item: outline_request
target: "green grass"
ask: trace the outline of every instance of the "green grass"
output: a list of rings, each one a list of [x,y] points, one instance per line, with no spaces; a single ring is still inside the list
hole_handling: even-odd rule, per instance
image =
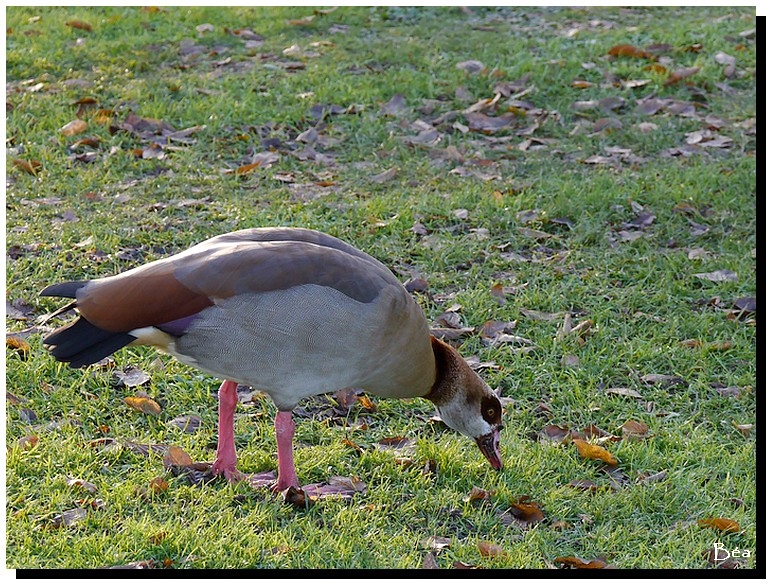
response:
[[[472,8],[340,8],[326,15],[307,8],[12,8],[6,10],[7,140],[6,301],[30,305],[24,320],[7,317],[7,330],[20,331],[60,305],[36,295],[47,283],[107,275],[170,254],[218,233],[252,226],[293,225],[325,230],[373,254],[406,280],[419,275],[429,280],[431,296],[417,295],[430,320],[457,302],[465,325],[476,329],[461,341],[461,352],[498,365],[481,373],[507,398],[501,474],[491,470],[469,440],[424,422],[433,412],[428,402],[379,400],[374,415],[353,409],[347,422],[367,421],[367,429],[345,431],[322,416],[298,419],[296,460],[302,484],[323,481],[333,475],[358,476],[368,488],[351,502],[325,500],[302,512],[267,494],[220,481],[197,487],[164,471],[161,454],[140,455],[124,445],[126,441],[180,446],[199,462],[214,460],[217,381],[146,349],[121,350],[112,366],[73,371],[52,360],[33,333],[28,354],[7,348],[5,383],[15,398],[6,407],[6,559],[9,568],[91,568],[142,562],[179,568],[420,568],[434,535],[451,541],[436,557],[440,568],[459,562],[487,568],[549,568],[557,557],[603,558],[620,568],[709,568],[703,552],[716,542],[753,553],[745,567],[756,567],[756,321],[730,319],[727,314],[738,297],[756,297],[756,48],[752,8]],[[549,423],[581,430],[592,424],[617,436],[628,419],[649,425],[647,438],[606,443],[627,479],[617,491],[597,461],[580,459],[574,447],[534,440]],[[262,397],[238,409],[235,434],[243,471],[274,469],[273,406]],[[521,116],[513,127],[490,136],[465,129],[464,108],[494,96],[494,85],[526,77],[520,106],[501,97],[495,113]],[[129,114],[166,121],[177,130],[201,126],[186,142],[164,143],[164,159],[136,156],[152,141],[116,128]],[[136,365],[152,376],[144,390],[163,407],[160,416],[137,413],[122,402],[135,391],[114,386],[112,369]],[[547,520],[529,529],[505,523],[501,515],[523,494],[538,502]],[[510,343],[488,346],[478,332],[490,319],[516,322],[514,333],[533,342],[530,352]],[[644,49],[654,43],[671,45],[659,59],[668,72],[651,71],[647,59],[608,57],[609,48],[626,43]],[[573,324],[592,319],[588,334],[556,339],[563,318],[548,322],[526,318],[519,309],[572,314]],[[694,106],[693,115],[640,113],[636,101],[648,96]],[[373,445],[395,435],[417,440],[409,467]],[[727,147],[698,146],[692,155],[672,153],[686,146],[687,134],[707,129],[733,140]],[[427,123],[453,111],[457,117],[437,126],[439,143],[411,146],[418,118]],[[86,97],[97,103],[80,115],[90,126],[72,138],[60,133]],[[731,518],[742,531],[725,535],[696,523],[708,517]],[[271,167],[227,174],[273,148],[280,157]],[[642,209],[657,216],[636,240],[623,238]],[[166,423],[181,415],[200,415],[204,424],[192,435]],[[578,109],[574,102],[622,97],[620,110]],[[320,136],[311,161],[296,138],[313,126]],[[721,269],[734,271],[738,280],[713,283],[693,276]],[[646,374],[678,376],[683,382],[672,387],[644,383]],[[701,70],[678,83],[666,84],[669,72],[695,65]],[[57,515],[85,507],[85,518],[57,528]],[[489,502],[465,502],[474,486],[494,492]],[[483,556],[477,546],[483,540],[501,545],[505,555]],[[391,116],[381,110],[399,92],[406,109]],[[455,66],[474,58],[487,67],[475,75]],[[494,284],[515,287],[501,304],[490,293]],[[579,491],[568,484],[581,478],[595,481],[598,491]],[[313,105],[347,109],[318,121]],[[718,53],[736,58],[735,73],[727,78]],[[247,46],[239,28],[262,35],[262,45]],[[34,176],[14,164],[14,159],[41,163]],[[593,123],[615,117],[617,128],[593,132]],[[640,392],[640,399],[605,392],[622,386]],[[169,489],[148,495],[148,485],[159,476]],[[95,485],[94,494],[66,482],[77,477]],[[69,148],[82,137],[99,138],[97,146]],[[612,83],[615,78],[647,81],[641,88]],[[639,476],[663,471],[664,480],[644,483]],[[372,178],[393,167],[394,178],[379,183]],[[530,137],[544,141],[541,149],[520,145]],[[91,32],[66,25],[73,20],[87,22]],[[35,447],[18,445],[28,435],[39,438]],[[111,448],[93,446],[98,439],[116,439]],[[434,460],[437,473],[423,474],[425,462]],[[99,121],[98,109],[113,111],[110,121]],[[527,210],[539,210],[531,223],[521,221]],[[739,387],[739,396],[723,396],[725,387]],[[560,365],[566,355],[579,359],[576,366]],[[346,437],[364,449],[360,454],[342,441]],[[289,22],[315,13],[306,26]],[[536,240],[523,227],[550,235]],[[451,144],[464,160],[448,159]],[[688,258],[699,247],[710,256]],[[630,149],[616,158],[609,147]],[[754,425],[746,437],[736,425]],[[92,163],[75,159],[90,150]],[[414,233],[418,221],[429,233]]]

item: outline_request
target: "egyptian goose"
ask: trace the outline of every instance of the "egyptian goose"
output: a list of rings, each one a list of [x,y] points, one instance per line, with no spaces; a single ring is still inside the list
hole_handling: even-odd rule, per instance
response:
[[[392,273],[374,258],[334,237],[315,231],[296,228],[255,228],[215,236],[183,252],[110,277],[51,285],[40,294],[76,299],[57,313],[76,307],[80,317],[54,331],[43,340],[55,358],[77,368],[94,363],[126,345],[152,345],[182,361],[224,380],[219,390],[218,446],[212,471],[234,481],[247,478],[237,468],[233,418],[237,401],[236,384],[246,384],[269,394],[276,406],[275,429],[278,454],[278,478],[272,487],[277,491],[299,486],[291,450],[295,426],[290,411],[304,398],[353,386],[386,398],[424,397],[434,403],[445,424],[474,439],[494,469],[503,468],[498,445],[503,411],[498,397],[452,347],[431,335],[423,311]]]

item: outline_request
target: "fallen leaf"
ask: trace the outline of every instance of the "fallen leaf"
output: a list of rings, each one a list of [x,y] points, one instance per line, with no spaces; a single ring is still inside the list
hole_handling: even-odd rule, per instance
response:
[[[485,65],[481,62],[477,60],[466,60],[456,64],[456,68],[464,71],[470,74],[476,74],[481,72],[486,69]]]
[[[155,494],[157,494],[168,490],[169,486],[167,481],[161,477],[155,477],[150,481],[149,486],[150,490]]]
[[[71,526],[80,520],[81,520],[87,516],[87,510],[79,507],[78,508],[70,509],[54,516],[51,521],[51,525],[55,528],[66,527]]]
[[[496,557],[507,556],[502,546],[489,541],[479,541],[477,544],[478,550],[483,557]]]
[[[192,459],[182,448],[172,445],[167,448],[165,453],[163,456],[163,464],[166,469],[174,466],[185,467],[190,466],[194,463]]]
[[[644,383],[651,385],[658,385],[667,388],[678,386],[687,385],[687,381],[678,376],[662,374],[647,374],[641,377],[641,379]]]
[[[397,168],[393,167],[371,177],[370,180],[375,183],[380,184],[393,180],[397,175]]]
[[[65,125],[61,128],[59,130],[60,133],[66,136],[71,136],[82,133],[88,128],[88,124],[84,121],[79,119],[75,119]]]
[[[753,429],[754,424],[739,424],[733,421],[732,424],[744,437],[748,437]]]
[[[583,569],[602,569],[611,568],[604,559],[597,558],[587,561],[577,557],[572,556],[570,557],[561,557],[555,558],[554,562],[566,568]]]
[[[37,445],[39,441],[39,437],[35,435],[27,435],[20,438],[17,442],[18,447],[25,450],[33,448]]]
[[[697,520],[697,525],[701,528],[713,528],[721,532],[740,532],[741,530],[739,524],[735,521],[731,519],[720,517],[709,517]]]
[[[487,501],[491,500],[492,492],[486,490],[478,487],[477,486],[473,486],[470,494],[464,497],[464,502]]]
[[[13,166],[20,169],[29,174],[36,176],[38,172],[42,167],[42,162],[35,160],[13,159],[12,162]]]
[[[583,438],[582,434],[566,426],[550,424],[540,430],[538,434],[538,438],[554,443],[562,443],[567,444],[570,439],[577,438]]]
[[[573,441],[581,457],[587,459],[595,459],[600,460],[609,465],[616,466],[618,465],[618,460],[608,451],[602,447],[591,444],[581,439],[574,438]]]
[[[387,102],[383,105],[380,111],[384,114],[395,116],[402,114],[407,110],[407,103],[403,94],[397,93]]]
[[[613,47],[608,51],[608,55],[615,57],[625,57],[649,59],[654,58],[652,54],[646,51],[640,49],[632,45],[626,44],[618,45]]]
[[[15,336],[11,335],[6,337],[6,348],[16,351],[24,360],[29,354],[30,350],[30,346],[25,340]]]
[[[622,425],[622,434],[627,438],[642,439],[649,433],[649,427],[644,423],[632,420],[629,420]]]
[[[586,479],[580,479],[578,480],[572,480],[569,484],[570,487],[580,490],[593,492],[597,491],[599,486],[594,482],[590,480]]]
[[[197,432],[202,423],[201,417],[194,415],[181,415],[168,422],[167,424],[176,427],[182,431],[182,432],[191,434]]]
[[[160,405],[149,397],[141,396],[130,396],[125,398],[124,397],[124,402],[130,407],[140,412],[153,415],[160,415],[161,411]]]
[[[733,271],[726,269],[722,269],[707,273],[698,273],[693,275],[697,278],[713,282],[736,281],[738,280],[738,275]]]
[[[293,26],[307,26],[313,23],[314,19],[315,19],[315,15],[308,15],[300,18],[288,20],[287,23]]]
[[[432,535],[425,540],[421,542],[421,546],[425,548],[429,548],[433,552],[439,553],[443,550],[451,545],[452,539],[447,537],[437,536]]]
[[[76,20],[70,20],[65,22],[65,25],[75,29],[84,30],[88,32],[92,32],[92,26],[84,21]]]
[[[693,66],[695,67],[680,68],[672,72],[671,73],[668,78],[664,81],[664,85],[667,86],[675,84],[699,72],[701,68],[698,66]]]
[[[293,506],[294,507],[302,509],[307,509],[315,503],[316,498],[312,496],[308,496],[302,489],[291,486],[282,493],[284,502]]]
[[[150,381],[150,376],[140,369],[132,366],[128,366],[123,370],[117,370],[113,373],[115,377],[121,385],[130,388],[144,385]]]
[[[559,319],[564,317],[565,313],[563,312],[555,312],[551,313],[521,308],[520,313],[528,318],[540,321],[551,321]]]
[[[68,478],[66,482],[67,486],[73,486],[78,487],[87,491],[92,494],[96,492],[98,488],[94,484],[79,478]]]
[[[524,525],[528,527],[536,525],[544,520],[545,516],[539,505],[528,496],[524,495],[513,501],[510,501],[510,507],[508,511],[514,518],[518,520]]]
[[[424,558],[421,568],[424,569],[439,569],[439,566],[437,562],[435,554],[432,552],[428,552]]]

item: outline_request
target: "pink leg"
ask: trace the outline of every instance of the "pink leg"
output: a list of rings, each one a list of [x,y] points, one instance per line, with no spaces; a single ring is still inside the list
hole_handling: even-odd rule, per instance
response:
[[[293,438],[295,430],[295,424],[292,419],[292,413],[289,411],[278,411],[275,418],[275,430],[278,452],[278,467],[279,473],[277,483],[273,486],[274,491],[282,491],[290,487],[298,488],[299,484],[294,464],[293,451]]]
[[[237,391],[237,383],[225,379],[221,385],[218,392],[219,411],[218,416],[218,442],[215,462],[212,466],[212,474],[222,474],[230,482],[244,480],[246,476],[236,469],[237,461],[234,432],[234,414],[238,400]]]

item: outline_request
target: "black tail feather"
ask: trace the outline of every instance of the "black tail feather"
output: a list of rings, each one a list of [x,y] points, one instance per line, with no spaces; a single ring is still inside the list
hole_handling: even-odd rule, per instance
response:
[[[59,328],[45,338],[42,342],[48,346],[53,356],[59,361],[67,362],[72,367],[76,368],[94,363],[106,357],[135,340],[134,336],[124,332],[112,332],[96,327],[81,316],[76,321]]]
[[[40,292],[40,296],[52,296],[70,298],[76,298],[77,290],[88,284],[88,281],[70,281],[48,286]]]

